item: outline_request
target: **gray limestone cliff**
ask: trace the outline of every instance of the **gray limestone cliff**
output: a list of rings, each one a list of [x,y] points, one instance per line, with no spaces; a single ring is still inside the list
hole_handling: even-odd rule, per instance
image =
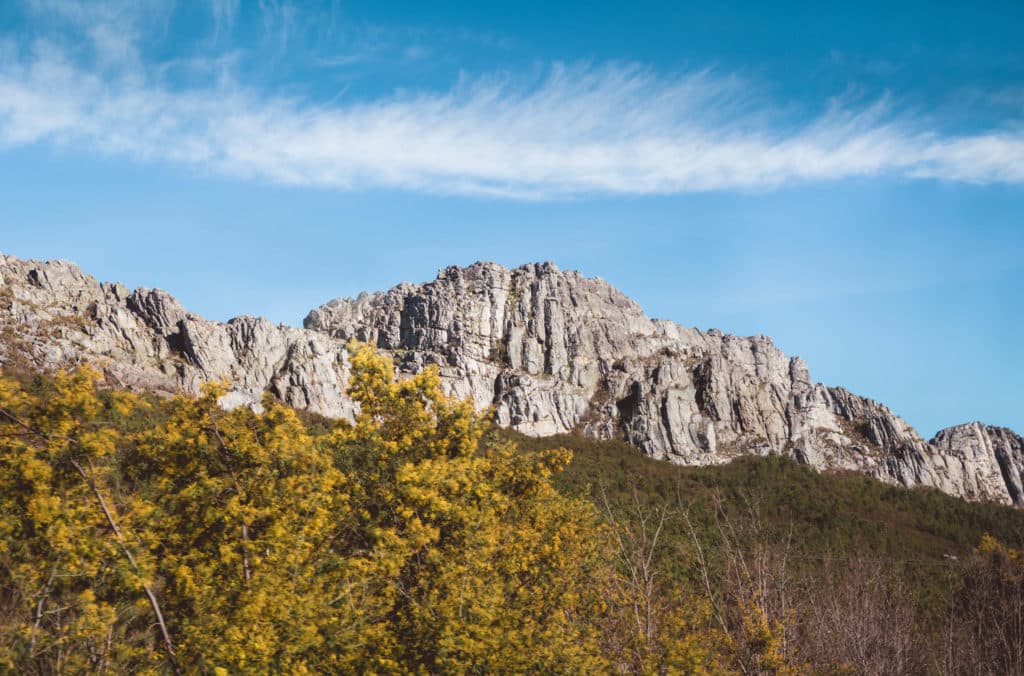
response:
[[[110,381],[131,389],[170,394],[180,391],[197,395],[202,382],[228,380],[233,388],[223,401],[225,405],[257,405],[266,390],[293,406],[336,417],[352,417],[353,405],[346,393],[347,359],[343,343],[319,333],[274,324],[262,318],[240,317],[225,323],[206,320],[188,312],[174,298],[162,290],[128,289],[118,284],[100,283],[68,261],[25,261],[0,254],[0,363],[14,361],[46,370],[88,362],[103,369]]]
[[[1020,484],[1020,437],[1006,431],[1016,442],[1016,455],[1003,449],[1009,441],[988,441],[992,431],[979,433],[984,440],[944,442],[951,428],[929,443],[885,406],[843,390],[814,383],[803,360],[786,356],[765,336],[742,338],[712,330],[705,332],[646,317],[638,305],[604,281],[562,271],[550,263],[528,265],[512,270],[486,262],[463,268],[449,267],[427,284],[402,284],[388,291],[329,302],[308,314],[304,326],[342,340],[359,339],[391,353],[400,369],[411,372],[436,363],[451,394],[473,398],[479,407],[494,406],[497,422],[534,436],[574,431],[601,438],[621,436],[648,455],[680,464],[723,463],[740,454],[781,452],[817,468],[858,471],[895,484],[931,486],[964,497],[1017,504],[1024,502]],[[1016,458],[1009,479],[1000,479],[1004,456]]]
[[[100,364],[114,382],[140,390],[196,392],[204,380],[227,379],[235,387],[225,404],[252,404],[266,389],[290,404],[334,417],[350,417],[354,408],[344,391],[349,366],[344,346],[351,338],[367,342],[390,354],[401,372],[411,373],[436,364],[448,393],[472,399],[479,408],[493,407],[497,423],[535,436],[574,431],[599,438],[622,437],[648,455],[680,464],[719,464],[742,454],[782,453],[819,469],[858,471],[891,483],[928,486],[969,499],[1024,505],[1022,439],[1011,431],[974,424],[948,428],[929,442],[883,405],[841,389],[814,383],[803,360],[783,354],[766,336],[739,337],[648,318],[636,303],[605,282],[544,263],[510,269],[488,262],[442,270],[433,282],[399,285],[387,291],[334,300],[310,312],[301,330],[243,316],[221,324],[190,315],[167,293],[100,283],[64,261],[36,262],[0,256],[0,329],[9,335],[0,345],[0,360],[26,359],[41,369],[88,361]]]

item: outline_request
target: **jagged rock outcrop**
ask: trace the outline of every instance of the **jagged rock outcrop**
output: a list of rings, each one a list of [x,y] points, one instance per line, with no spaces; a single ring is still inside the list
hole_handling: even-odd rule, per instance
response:
[[[138,289],[131,291],[119,284],[100,283],[67,261],[23,261],[0,254],[0,362],[23,361],[37,368],[52,369],[89,361],[102,368],[113,382],[125,387],[161,393],[187,392],[195,395],[204,381],[229,380],[233,388],[223,401],[224,405],[258,405],[265,390],[294,406],[337,417],[350,417],[354,408],[345,391],[347,361],[343,343],[320,333],[270,323],[264,319],[241,316],[226,323],[205,320],[184,310],[175,298],[160,290]]]
[[[466,268],[448,267],[434,281],[418,285],[402,284],[388,291],[329,302],[307,315],[305,326],[343,340],[356,338],[393,353],[401,369],[411,372],[436,363],[451,394],[472,397],[478,406],[494,405],[498,422],[535,436],[574,431],[605,438],[620,435],[647,454],[681,464],[707,464],[727,461],[740,454],[777,452],[790,455],[817,468],[861,471],[880,479],[909,486],[924,485],[971,498],[1022,504],[1021,490],[991,479],[997,456],[924,441],[913,428],[882,405],[840,389],[813,383],[804,361],[786,356],[765,336],[742,338],[712,330],[705,332],[646,317],[638,305],[605,282],[562,271],[550,263],[528,265],[512,270],[490,263],[478,263]]]
[[[984,499],[994,494],[1000,494],[1004,489],[1011,503],[1018,505],[1024,504],[1024,438],[1009,429],[984,425],[978,421],[948,428],[939,432],[931,442],[935,447],[942,450],[952,461],[949,471],[958,479],[957,484],[961,489],[960,495],[968,499]]]
[[[401,371],[411,373],[436,364],[448,393],[472,399],[479,408],[493,407],[498,423],[535,436],[574,431],[601,438],[621,436],[648,455],[681,464],[723,463],[741,454],[784,453],[817,468],[858,471],[897,484],[930,486],[971,499],[1024,504],[1022,442],[1013,432],[973,424],[944,430],[929,443],[887,407],[844,390],[814,383],[803,360],[785,355],[766,336],[739,337],[648,318],[636,303],[602,280],[560,270],[550,262],[510,269],[491,263],[446,268],[431,283],[399,285],[387,291],[334,300],[310,312],[301,330],[249,317],[214,323],[188,313],[166,292],[99,283],[70,263],[25,261],[0,256],[0,361],[29,360],[37,367],[53,368],[86,360],[97,362],[122,386],[161,392],[196,392],[203,380],[228,379],[234,387],[225,405],[254,404],[265,389],[292,405],[334,417],[351,417],[353,405],[344,392],[349,368],[344,346],[350,338],[369,342],[390,353]]]

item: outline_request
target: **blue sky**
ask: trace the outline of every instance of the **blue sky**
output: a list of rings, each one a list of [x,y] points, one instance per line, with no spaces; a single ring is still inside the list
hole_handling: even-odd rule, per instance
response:
[[[194,311],[221,320],[244,312],[298,325],[307,310],[335,296],[433,278],[439,267],[482,259],[513,265],[541,259],[603,277],[637,299],[650,314],[693,326],[771,335],[787,353],[804,356],[815,378],[883,401],[929,436],[941,427],[974,419],[1024,430],[1022,333],[1024,273],[1024,4],[1016,3],[771,3],[507,3],[231,2],[13,0],[0,4],[0,250],[24,257],[72,259],[100,278],[169,289]]]

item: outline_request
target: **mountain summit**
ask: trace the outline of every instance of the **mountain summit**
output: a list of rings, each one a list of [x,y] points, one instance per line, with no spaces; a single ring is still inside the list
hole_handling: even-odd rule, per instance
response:
[[[257,405],[265,390],[294,406],[332,417],[350,418],[355,407],[346,394],[349,339],[363,340],[390,354],[401,372],[413,373],[436,364],[447,392],[473,400],[478,408],[494,407],[497,423],[536,436],[575,431],[598,438],[621,437],[646,454],[678,464],[699,465],[722,463],[744,454],[782,453],[819,469],[857,471],[898,485],[931,487],[968,499],[1024,505],[1024,439],[1010,430],[971,423],[942,430],[929,442],[883,405],[842,389],[814,383],[803,360],[783,354],[767,336],[738,337],[715,330],[702,331],[647,317],[638,304],[607,283],[545,262],[509,269],[491,262],[442,269],[434,281],[333,300],[308,313],[302,330],[247,316],[216,323],[189,313],[167,292],[100,283],[67,261],[26,261],[0,254],[0,364],[52,369],[89,361],[103,368],[112,382],[138,390],[195,393],[203,381],[227,379],[233,386],[225,405]]]

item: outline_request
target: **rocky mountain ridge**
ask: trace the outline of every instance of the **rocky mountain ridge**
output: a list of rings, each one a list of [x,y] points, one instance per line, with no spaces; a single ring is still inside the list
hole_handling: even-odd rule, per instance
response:
[[[431,283],[399,285],[387,291],[333,300],[310,312],[302,330],[247,316],[216,323],[189,313],[167,292],[100,283],[65,261],[26,261],[0,256],[0,362],[24,361],[47,370],[88,360],[103,367],[111,380],[126,387],[161,392],[197,392],[203,381],[225,379],[233,384],[225,405],[257,404],[264,390],[299,408],[334,417],[350,417],[355,409],[345,393],[348,371],[346,342],[357,338],[391,354],[401,372],[415,372],[431,364],[438,366],[446,389],[455,396],[471,398],[480,409],[493,406],[498,423],[535,436],[574,431],[600,438],[620,436],[648,455],[681,464],[714,464],[745,454],[784,453],[820,469],[856,471],[905,486],[925,485],[969,499],[1024,505],[1024,439],[1009,430],[973,423],[947,428],[929,442],[883,405],[844,390],[814,383],[803,360],[785,355],[766,336],[736,337],[716,330],[702,331],[647,317],[636,303],[602,280],[542,263],[508,269],[490,262],[443,269]]]
[[[272,323],[262,318],[238,317],[226,323],[206,320],[185,310],[177,300],[165,291],[140,288],[132,291],[119,284],[101,283],[68,261],[24,261],[0,254],[0,362],[22,362],[32,367],[51,370],[88,361],[103,369],[109,380],[129,389],[167,394],[183,391],[195,395],[203,382],[228,380],[233,388],[224,403],[228,405],[258,405],[265,391],[296,407],[332,416],[351,417],[354,407],[346,393],[347,354],[342,343],[322,334]]]

